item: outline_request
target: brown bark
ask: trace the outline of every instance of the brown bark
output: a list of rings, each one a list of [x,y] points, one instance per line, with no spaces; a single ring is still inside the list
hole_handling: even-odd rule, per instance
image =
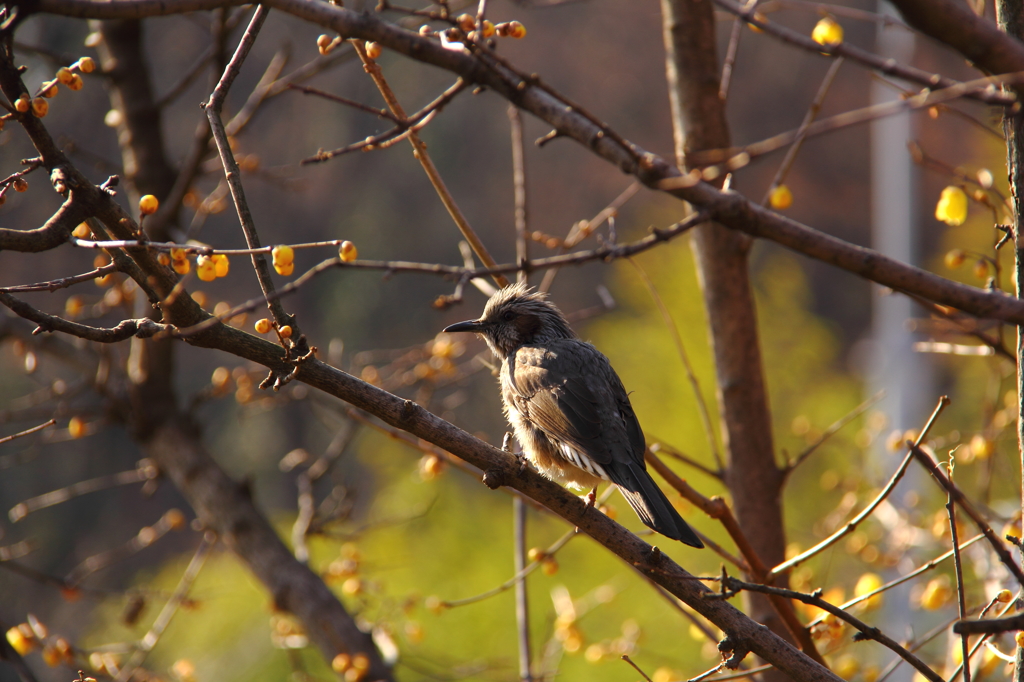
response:
[[[781,503],[782,472],[775,464],[770,411],[764,379],[757,328],[757,318],[749,276],[747,258],[751,241],[748,236],[712,222],[695,229],[692,243],[709,326],[710,341],[715,361],[717,394],[724,444],[728,460],[725,480],[731,492],[737,519],[757,555],[768,565],[776,565],[785,559],[785,540]],[[663,30],[677,165],[687,170],[687,152],[730,147],[730,138],[725,115],[725,103],[720,97],[713,5],[703,0],[662,0]],[[793,637],[766,596],[748,594],[751,617],[790,641]],[[775,669],[764,674],[767,680],[788,679],[784,673]],[[785,579],[776,579],[779,586],[785,586]]]

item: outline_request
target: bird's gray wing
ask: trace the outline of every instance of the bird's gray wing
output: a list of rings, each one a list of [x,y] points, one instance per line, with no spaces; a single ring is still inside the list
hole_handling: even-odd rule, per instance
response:
[[[640,458],[643,452],[643,436],[632,410],[620,410],[610,386],[597,385],[603,375],[614,374],[606,358],[588,344],[577,341],[567,341],[560,344],[548,344],[546,348],[521,347],[509,367],[511,383],[517,395],[519,408],[553,440],[565,443],[602,465],[609,464],[616,452],[635,449],[635,437],[628,422],[632,420],[632,428],[640,440]],[[614,383],[622,390],[616,376]],[[622,396],[628,405],[624,390]]]

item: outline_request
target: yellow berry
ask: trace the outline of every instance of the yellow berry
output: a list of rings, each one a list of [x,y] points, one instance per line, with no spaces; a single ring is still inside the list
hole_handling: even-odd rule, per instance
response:
[[[525,37],[527,33],[525,26],[520,21],[512,21],[508,23],[508,36],[517,39],[521,39]]]
[[[811,36],[814,41],[822,45],[835,45],[843,42],[843,30],[840,24],[830,17],[825,17],[818,21],[813,30]]]
[[[986,260],[980,259],[975,264],[973,272],[976,278],[980,280],[984,280],[987,279],[989,272],[989,265]]]
[[[994,450],[994,443],[982,434],[977,434],[972,437],[969,445],[970,450],[974,457],[980,460],[986,460],[991,456]]]
[[[180,261],[187,260],[188,255],[185,249],[179,248],[172,248],[170,252],[170,258],[174,261]]]
[[[953,227],[963,224],[966,220],[968,207],[967,196],[962,188],[954,186],[948,186],[943,189],[935,210],[935,218]]]
[[[73,80],[74,75],[72,71],[66,67],[62,67],[57,70],[56,75],[57,80],[61,83],[69,86]]]
[[[492,37],[495,33],[495,27],[494,23],[489,20],[485,19],[483,23],[483,37],[486,38]]]
[[[46,116],[48,112],[49,105],[46,99],[42,97],[36,97],[31,102],[32,113],[38,118],[42,118]]]
[[[18,627],[12,627],[6,633],[6,637],[9,643],[16,652],[23,656],[30,652],[37,644],[35,638],[27,635]]]
[[[1003,603],[1008,603],[1012,600],[1013,596],[1012,592],[1007,589],[1003,589],[995,597],[996,601]]]
[[[321,55],[327,55],[333,50],[335,43],[327,34],[323,34],[318,37],[317,42],[318,50]]]
[[[289,245],[280,245],[272,248],[272,258],[274,266],[289,264],[293,262],[294,256],[294,250]]]
[[[880,576],[874,573],[868,573],[864,574],[859,578],[854,591],[856,596],[863,596],[876,590],[882,586],[883,582]],[[880,593],[870,597],[862,603],[864,609],[871,610],[878,608],[882,603],[882,594]]]
[[[364,588],[362,580],[357,577],[353,577],[346,580],[342,585],[342,591],[345,595],[354,596],[363,592]]]
[[[91,230],[87,224],[83,222],[76,226],[72,233],[73,236],[79,239],[85,239],[91,236]]]
[[[224,254],[214,254],[212,257],[215,267],[216,277],[221,278],[227,276],[230,266],[228,256]]]
[[[184,275],[188,274],[191,268],[191,263],[187,258],[182,260],[173,260],[172,266],[175,272],[180,275]]]
[[[545,552],[541,549],[537,547],[533,547],[528,550],[527,557],[530,562],[535,562],[539,561],[543,559],[547,556]]]
[[[28,183],[23,177],[17,177],[12,184],[15,191],[20,193],[24,192],[28,190]]]
[[[30,99],[27,95],[23,95],[14,101],[15,109],[20,113],[24,113],[28,111],[31,105]]]
[[[85,56],[80,59],[78,63],[79,65],[79,69],[84,73],[92,73],[95,69],[95,61],[91,57]]]
[[[162,252],[157,255],[157,260],[160,265],[167,266],[171,264],[171,259],[169,255]]]
[[[344,262],[350,262],[356,260],[358,256],[357,248],[351,241],[343,241],[339,249],[339,257]]]
[[[150,215],[156,212],[159,207],[159,200],[154,195],[148,194],[141,197],[139,204],[139,210],[142,215]]]
[[[549,556],[544,558],[541,563],[541,568],[545,575],[552,576],[558,572],[559,566],[557,562],[554,558]]]
[[[467,13],[463,13],[456,18],[456,22],[459,28],[468,33],[474,29],[476,25],[475,17]]]
[[[72,73],[72,77],[70,81],[67,85],[70,90],[76,91],[81,90],[84,86],[84,82],[80,75],[76,73]]]
[[[283,276],[289,276],[293,273],[294,269],[294,263],[288,262],[290,263],[279,265],[274,265],[275,271],[279,274]]]
[[[207,282],[212,281],[216,279],[216,266],[211,257],[204,255],[197,256],[197,274],[200,280]]]
[[[279,328],[279,333],[281,337],[286,339],[292,336],[293,331],[292,326],[286,325]]]
[[[58,94],[58,88],[57,81],[55,80],[43,84],[40,91],[40,94],[42,97],[51,98]]]
[[[86,426],[83,420],[76,416],[70,419],[68,425],[68,431],[70,436],[75,439],[83,437],[86,433]]]
[[[256,322],[254,326],[256,331],[260,334],[266,334],[271,330],[272,326],[270,321],[266,318],[261,318]]]
[[[949,584],[949,580],[947,576],[943,576],[930,580],[926,586],[920,598],[920,603],[921,607],[927,610],[938,610],[947,604],[953,596],[952,590]]]
[[[371,41],[365,42],[365,47],[366,53],[368,58],[375,60],[380,57],[382,53],[382,49],[379,43]]]
[[[793,201],[793,194],[786,184],[782,184],[772,188],[769,194],[769,202],[772,208],[778,210],[784,210],[790,207]]]
[[[945,254],[944,260],[946,267],[953,269],[958,267],[964,263],[966,259],[966,253],[961,249],[952,249]]]

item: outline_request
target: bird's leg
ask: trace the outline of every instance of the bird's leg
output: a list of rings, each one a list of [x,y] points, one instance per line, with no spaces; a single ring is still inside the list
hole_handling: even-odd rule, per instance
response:
[[[517,453],[513,451],[512,442],[513,434],[510,432],[505,432],[502,444],[502,450],[514,454],[519,463],[519,473],[522,474],[528,467],[528,462],[523,451]]]
[[[595,486],[588,494],[580,496],[581,500],[584,502],[587,507],[594,507],[596,504],[596,493],[599,486]]]

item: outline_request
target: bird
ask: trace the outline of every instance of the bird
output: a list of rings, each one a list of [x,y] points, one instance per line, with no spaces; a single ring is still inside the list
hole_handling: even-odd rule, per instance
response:
[[[451,325],[442,330],[447,333],[472,332],[482,336],[500,364],[499,380],[505,415],[527,459],[536,470],[554,482],[583,490],[594,490],[602,480],[615,484],[643,523],[664,536],[697,548],[705,546],[690,526],[685,522],[647,471],[644,458],[646,442],[624,386],[605,355],[576,335],[562,311],[543,294],[520,282],[504,287],[490,297],[480,318]]]

